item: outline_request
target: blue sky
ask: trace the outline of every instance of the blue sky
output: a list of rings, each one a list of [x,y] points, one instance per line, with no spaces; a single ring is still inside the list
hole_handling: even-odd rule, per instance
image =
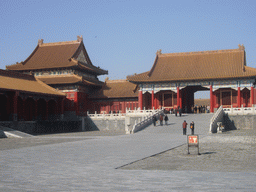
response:
[[[256,61],[255,57],[256,49],[256,37],[255,33],[256,29],[256,0],[225,0],[219,1],[213,0],[209,1],[194,0],[186,1],[182,0],[168,1],[160,0],[156,1],[144,0],[91,0],[79,1],[71,0],[65,1],[49,0],[0,0],[0,20],[1,24],[0,33],[0,68],[5,69],[5,66],[18,62],[23,61],[28,57],[37,45],[38,39],[44,39],[44,43],[76,40],[77,35],[83,35],[84,43],[91,60],[93,64],[109,71],[109,79],[125,79],[127,75],[148,71],[152,66],[155,58],[155,54],[158,49],[162,49],[162,53],[200,51],[238,48],[238,44],[244,44],[247,58],[247,65],[256,68]],[[100,79],[104,80],[105,76]]]

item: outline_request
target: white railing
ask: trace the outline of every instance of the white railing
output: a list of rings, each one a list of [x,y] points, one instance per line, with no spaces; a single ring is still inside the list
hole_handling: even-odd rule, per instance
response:
[[[156,110],[152,111],[156,113],[153,113],[145,117],[142,117],[142,120],[139,120],[138,124],[135,120],[135,125],[134,123],[133,128],[131,132],[132,133],[134,133],[142,129],[151,124],[152,124],[153,116],[153,115],[160,116],[158,115],[163,114],[163,109],[158,109],[160,110]]]
[[[217,126],[218,128],[217,122],[222,122],[223,120],[224,111],[222,106],[219,107],[219,108],[215,113],[211,119],[210,124],[210,128],[209,132],[212,133],[217,132]]]
[[[92,119],[123,119],[125,118],[125,114],[120,112],[118,113],[114,113],[112,112],[108,114],[105,114],[104,112],[101,114],[97,114],[97,112],[96,112],[93,114],[89,114],[89,112],[87,112],[87,116],[91,118]]]
[[[120,111],[117,113],[112,113],[114,112],[109,113],[105,113],[105,112],[98,114],[95,110],[95,113],[93,114],[89,114],[89,112],[87,112],[87,116],[93,119],[122,119],[126,117],[124,116],[134,116],[132,117],[141,116],[146,116],[155,114],[163,110],[161,109],[153,109],[145,110],[147,109],[141,110],[140,109],[140,108],[134,110],[126,109],[126,113],[121,113]]]
[[[233,108],[231,105],[231,108],[223,108],[223,111],[228,114],[233,115],[243,115],[252,114],[256,114],[256,110],[255,106],[251,107],[243,107],[243,106],[240,108]]]
[[[162,111],[162,109],[156,109],[152,108],[154,109],[150,109],[146,110],[144,107],[144,110],[140,110],[140,108],[134,110],[126,109],[126,115],[129,116],[146,116],[155,114],[159,112],[160,111]]]

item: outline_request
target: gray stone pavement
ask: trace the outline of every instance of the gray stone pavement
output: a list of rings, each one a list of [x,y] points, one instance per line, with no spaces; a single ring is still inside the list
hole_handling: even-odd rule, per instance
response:
[[[101,136],[99,132],[89,133],[79,133],[46,135],[36,137],[38,144],[34,144],[35,142],[34,138],[24,138],[19,140],[15,139],[15,144],[10,144],[12,139],[0,139],[1,150],[0,153],[0,191],[236,191],[255,191],[256,187],[255,183],[256,175],[254,171],[225,172],[221,171],[175,170],[168,169],[142,170],[134,170],[116,169],[132,162],[137,162],[147,160],[151,156],[165,151],[168,152],[176,149],[183,145],[186,141],[187,137],[182,135],[181,124],[185,118],[189,124],[193,119],[196,124],[195,133],[200,135],[200,138],[205,139],[213,135],[208,135],[210,114],[203,114],[199,115],[191,115],[180,117],[170,116],[169,126],[150,126],[144,130],[132,135],[108,134]],[[9,144],[13,146],[8,148]]]
[[[211,136],[205,137],[202,139],[199,138],[199,153],[202,155],[198,155],[198,148],[194,147],[190,147],[189,150],[190,154],[188,154],[188,148],[187,143],[181,146],[176,148],[154,156],[132,163],[121,168],[123,169],[164,170],[173,170],[196,171],[219,172],[252,172],[256,173],[256,131],[253,132],[250,130],[247,131],[255,134],[248,136],[244,136],[245,131],[244,130],[240,131],[240,130],[220,134],[215,134]],[[240,136],[240,132],[243,136]]]

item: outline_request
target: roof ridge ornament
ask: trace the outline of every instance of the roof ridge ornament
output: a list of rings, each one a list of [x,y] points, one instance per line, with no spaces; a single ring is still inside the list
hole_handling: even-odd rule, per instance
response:
[[[44,40],[43,39],[39,39],[38,41],[38,45],[41,46],[42,45]]]
[[[241,44],[238,44],[239,50],[245,50],[245,48],[243,44],[239,45]]]
[[[78,42],[82,42],[83,40],[82,34],[81,36],[77,36],[77,40]]]
[[[156,55],[161,55],[162,54],[162,50],[160,48],[158,51],[157,49]]]

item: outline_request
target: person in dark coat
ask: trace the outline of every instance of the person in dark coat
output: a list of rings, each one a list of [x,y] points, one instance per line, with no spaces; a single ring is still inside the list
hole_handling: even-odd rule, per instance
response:
[[[183,129],[183,135],[186,135],[187,124],[185,119],[182,125]]]
[[[194,108],[194,112],[196,115],[197,111],[197,106],[195,106]]]
[[[153,117],[153,123],[155,127],[156,125],[157,118],[155,114]]]
[[[179,115],[181,118],[182,112],[182,108],[179,107]]]
[[[193,120],[191,124],[190,122],[191,135],[194,135],[194,131],[195,125],[194,127],[194,123]]]
[[[164,118],[165,122],[165,125],[169,124],[168,123],[168,116],[166,114]]]

